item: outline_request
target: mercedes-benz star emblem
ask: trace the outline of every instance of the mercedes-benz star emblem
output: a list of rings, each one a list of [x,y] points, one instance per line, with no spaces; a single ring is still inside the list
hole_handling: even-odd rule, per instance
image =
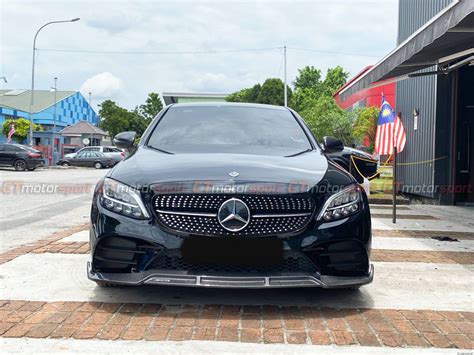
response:
[[[233,232],[237,232],[243,229],[247,226],[250,221],[250,213],[249,209],[245,203],[239,199],[231,198],[223,203],[219,209],[218,214],[218,218],[219,222],[223,228],[229,231]]]
[[[229,176],[234,177],[238,177],[239,175],[239,173],[235,171],[233,171],[229,173]]]

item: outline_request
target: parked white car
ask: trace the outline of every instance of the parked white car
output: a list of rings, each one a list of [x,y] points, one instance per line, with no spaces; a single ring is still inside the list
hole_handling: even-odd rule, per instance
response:
[[[105,156],[113,158],[116,162],[119,162],[123,160],[125,156],[125,154],[121,149],[111,146],[87,146],[74,153],[70,153],[65,155],[64,158],[73,158],[80,152],[100,152],[104,154]]]

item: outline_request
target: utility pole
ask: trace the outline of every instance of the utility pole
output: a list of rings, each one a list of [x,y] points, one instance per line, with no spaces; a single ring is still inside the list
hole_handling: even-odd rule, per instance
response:
[[[288,106],[287,97],[287,48],[285,44],[284,49],[284,106],[286,107]]]

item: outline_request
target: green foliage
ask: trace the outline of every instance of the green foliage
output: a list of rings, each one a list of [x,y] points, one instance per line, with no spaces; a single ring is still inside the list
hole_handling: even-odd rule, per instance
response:
[[[347,144],[353,143],[352,131],[353,115],[339,108],[331,95],[345,84],[349,74],[339,66],[327,70],[324,81],[321,77],[321,70],[311,66],[307,66],[299,70],[294,82],[295,91],[293,93],[288,87],[288,100],[289,106],[300,114],[318,139],[324,136],[335,136]],[[230,102],[253,102],[284,106],[284,84],[279,78],[270,78],[265,81],[262,86],[258,84],[251,88],[246,88],[229,95],[226,100]]]
[[[354,112],[356,116],[353,129],[353,136],[356,140],[360,142],[366,137],[368,138],[370,151],[373,151],[375,144],[375,140],[376,128],[379,111],[378,107],[365,107],[358,110]]]
[[[114,101],[106,100],[99,105],[100,109],[99,114],[101,118],[100,128],[109,133],[112,139],[119,133],[125,131],[136,131],[138,135],[142,135],[148,124],[145,118],[134,111],[130,111],[117,105]]]
[[[293,83],[296,90],[302,90],[309,89],[315,92],[319,92],[321,88],[322,83],[321,78],[321,70],[317,69],[312,66],[306,66],[302,69],[298,69],[298,75]]]
[[[260,93],[261,86],[260,84],[256,84],[251,88],[245,88],[241,90],[231,94],[226,97],[226,101],[231,102],[242,102],[253,103],[257,102],[257,98],[259,93]]]
[[[281,79],[277,78],[269,78],[262,85],[256,101],[258,103],[276,105],[280,106],[284,106],[284,84]],[[292,93],[291,89],[288,86],[287,89],[288,100],[291,100]]]
[[[237,102],[258,103],[284,106],[284,83],[279,78],[269,78],[262,84],[264,85],[257,84],[250,88],[245,88],[231,94],[226,97],[226,101],[231,102]],[[288,100],[290,100],[292,95],[291,88],[287,87]]]
[[[328,69],[325,78],[323,82],[323,90],[322,94],[331,96],[341,87],[346,83],[350,73],[344,71],[342,67],[336,65],[336,67]]]
[[[300,114],[308,126],[320,142],[323,136],[333,136],[341,140],[346,144],[350,144],[352,140],[351,136],[352,124],[349,114],[339,108],[333,98],[329,96],[323,95],[316,99],[308,100],[305,108]]]
[[[145,104],[138,106],[135,111],[141,116],[144,117],[149,123],[163,108],[163,104],[159,95],[159,94],[152,92],[153,93],[149,93],[147,98]]]
[[[21,143],[27,137],[29,132],[30,124],[29,120],[22,118],[18,118],[16,119],[9,119],[5,120],[2,126],[2,131],[3,135],[7,136],[10,129],[10,123],[13,122],[15,128],[15,132],[11,138],[18,143]],[[33,124],[33,131],[43,131],[42,125]]]

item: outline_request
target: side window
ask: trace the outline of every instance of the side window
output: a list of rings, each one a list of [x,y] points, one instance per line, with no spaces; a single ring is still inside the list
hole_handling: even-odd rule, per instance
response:
[[[113,152],[121,153],[122,151],[120,149],[116,148],[112,148]]]
[[[6,145],[5,147],[5,151],[8,152],[13,152],[20,151],[20,148],[18,148],[14,146],[10,145]]]
[[[96,158],[100,156],[99,155],[97,152],[91,152],[90,154],[92,158]]]
[[[82,151],[78,153],[76,157],[79,158],[85,158],[85,157],[87,153],[88,152]]]

